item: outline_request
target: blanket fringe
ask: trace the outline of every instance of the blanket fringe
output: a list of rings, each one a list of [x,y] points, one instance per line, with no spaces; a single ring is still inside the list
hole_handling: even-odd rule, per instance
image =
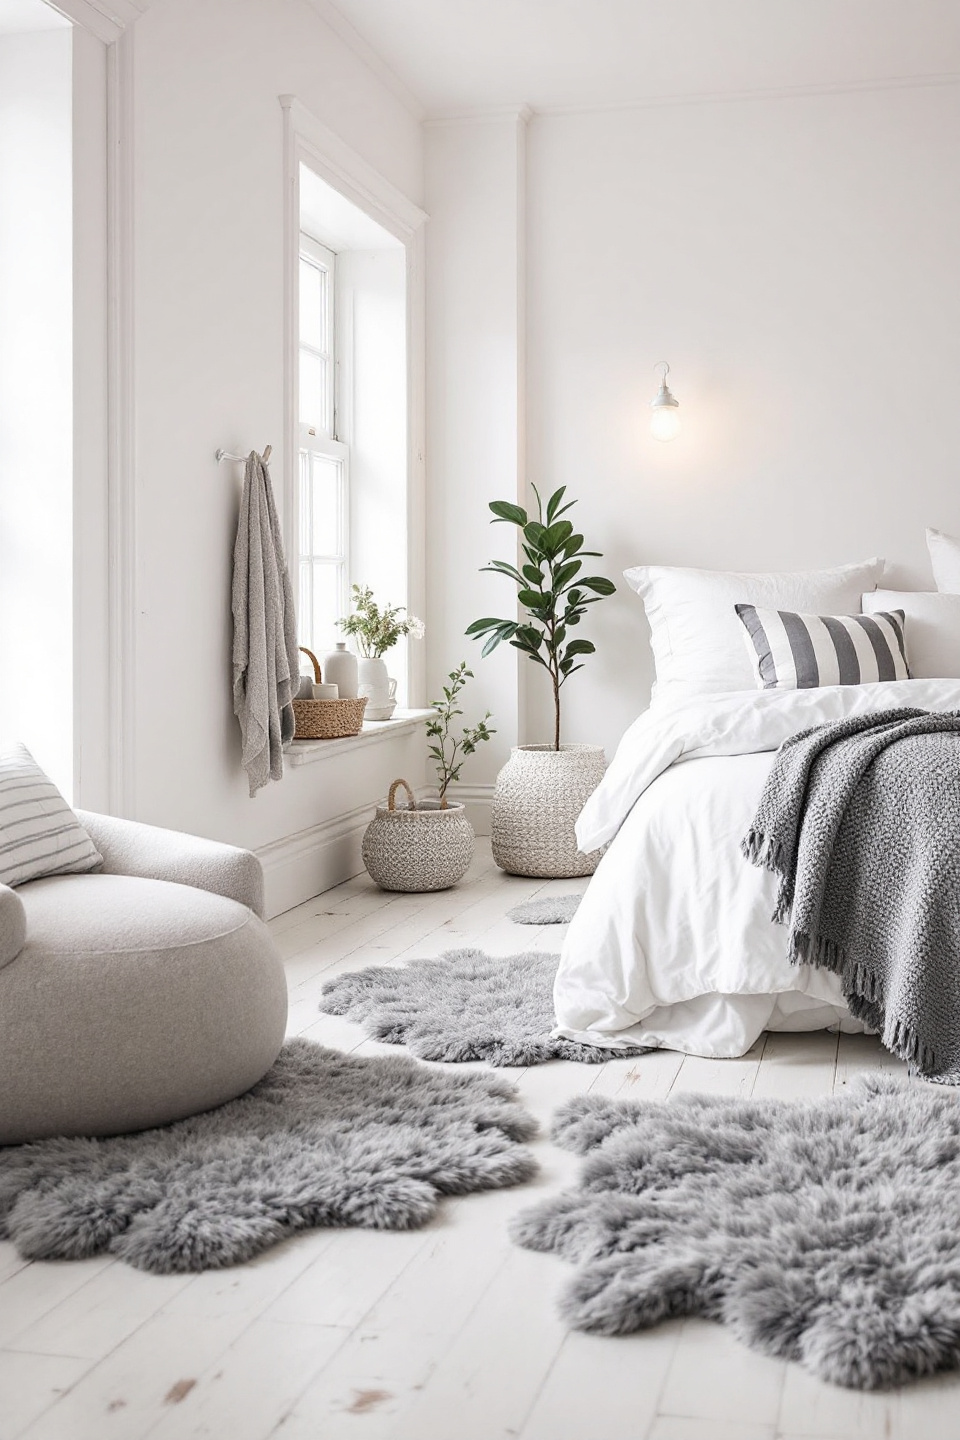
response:
[[[741,852],[747,860],[758,867],[773,871],[783,870],[784,848],[782,842],[752,827],[741,842]]]
[[[924,1041],[907,1020],[887,1016],[885,999],[877,972],[861,961],[849,959],[846,948],[825,937],[799,932],[791,936],[788,953],[790,962],[798,965],[807,964],[828,970],[841,976],[843,991],[853,1015],[880,1032],[884,1046],[924,1078],[955,1085],[960,1077],[945,1078],[942,1064],[932,1047]]]

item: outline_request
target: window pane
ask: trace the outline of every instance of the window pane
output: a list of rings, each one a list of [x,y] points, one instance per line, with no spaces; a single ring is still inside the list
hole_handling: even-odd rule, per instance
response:
[[[325,353],[329,351],[326,318],[327,284],[328,275],[326,271],[302,258],[300,262],[300,342]]]
[[[341,488],[341,462],[315,454],[312,458],[312,535],[310,539],[311,554],[318,556],[341,556],[340,496]]]
[[[327,368],[329,362],[302,349],[299,356],[300,412],[300,422],[325,433],[329,431],[329,420],[327,414]]]
[[[340,614],[340,569],[338,565],[314,561],[312,568],[313,572],[312,595],[312,637],[315,643],[311,648],[331,648],[337,639],[343,638],[335,626]]]

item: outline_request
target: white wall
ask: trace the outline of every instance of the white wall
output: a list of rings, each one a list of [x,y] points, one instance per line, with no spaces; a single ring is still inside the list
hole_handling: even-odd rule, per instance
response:
[[[490,525],[489,499],[515,500],[523,490],[523,206],[524,120],[517,116],[474,123],[452,123],[426,129],[427,283],[427,403],[428,689],[435,698],[448,672],[466,658],[477,677],[464,693],[465,721],[472,723],[489,708],[497,736],[467,761],[462,775],[467,797],[477,788],[491,785],[517,739],[520,698],[517,652],[505,645],[481,662],[481,644],[464,636],[468,624],[482,616],[515,616],[515,593],[508,580],[478,571],[492,558],[516,559],[516,532],[507,525]]]
[[[334,807],[325,763],[297,769],[250,801],[239,761],[239,733],[230,704],[230,577],[241,468],[213,461],[217,445],[242,452],[273,443],[274,490],[281,499],[283,464],[283,167],[281,94],[291,93],[412,200],[420,199],[422,154],[419,123],[302,0],[170,0],[149,10],[132,28],[135,191],[133,197],[135,456],[136,685],[131,790],[124,807],[141,818],[256,847],[272,845],[344,811],[341,796]],[[376,798],[355,788],[360,803]]]
[[[73,787],[72,482],[73,435],[71,31],[66,29],[0,37],[0,737],[25,741],[67,796]]]
[[[566,483],[581,502],[574,514],[592,547],[605,552],[596,568],[616,579],[626,565],[645,562],[728,568],[802,568],[885,554],[895,564],[893,583],[930,587],[923,526],[960,531],[960,406],[960,289],[955,278],[960,239],[960,86],[944,86],[810,97],[686,104],[531,119],[527,138],[527,447],[528,478],[546,488]],[[501,426],[477,423],[482,408],[495,415],[511,373],[509,354],[488,379],[471,349],[471,328],[480,325],[478,355],[492,353],[496,320],[513,305],[514,284],[493,265],[475,276],[481,296],[449,323],[453,334],[431,354],[430,398],[471,406],[465,421],[433,416],[446,442],[431,449],[431,495],[452,509],[431,574],[457,617],[497,612],[505,597],[473,574],[480,549],[494,553],[480,523],[485,500],[509,492]],[[565,737],[613,746],[648,698],[651,666],[642,605],[625,587],[584,628],[599,650],[565,690]],[[437,163],[428,166],[427,209],[460,184],[465,220],[444,242],[431,233],[431,314],[463,294],[486,240],[470,249],[464,227],[485,222],[484,198],[508,192],[515,169],[510,155],[495,164],[487,128],[476,126],[472,140],[490,163],[472,168],[466,141],[436,187]],[[668,446],[651,440],[647,426],[658,360],[667,359],[684,426],[682,439]],[[532,667],[524,677],[532,693],[524,739],[547,738],[550,700]],[[493,695],[502,681],[492,667],[484,689]]]

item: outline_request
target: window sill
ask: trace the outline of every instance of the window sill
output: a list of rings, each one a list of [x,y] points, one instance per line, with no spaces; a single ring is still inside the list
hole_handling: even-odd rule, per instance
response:
[[[359,735],[329,740],[303,740],[290,742],[284,753],[288,763],[293,766],[310,764],[330,756],[341,756],[349,752],[389,738],[411,733],[426,722],[436,712],[430,709],[397,710],[391,720],[365,722]]]

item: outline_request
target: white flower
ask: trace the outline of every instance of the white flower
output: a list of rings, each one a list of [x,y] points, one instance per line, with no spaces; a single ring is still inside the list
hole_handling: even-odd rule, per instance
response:
[[[408,635],[415,639],[420,639],[424,638],[425,632],[425,626],[423,621],[412,615],[408,615],[407,620],[407,631]]]

